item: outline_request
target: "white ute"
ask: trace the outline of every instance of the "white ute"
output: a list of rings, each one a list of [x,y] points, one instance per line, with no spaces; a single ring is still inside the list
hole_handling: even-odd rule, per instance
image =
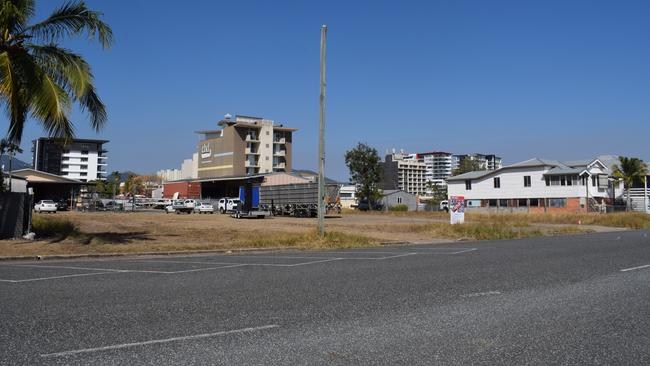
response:
[[[218,205],[218,209],[223,215],[224,213],[237,211],[236,210],[240,201],[238,198],[223,198],[219,200]]]

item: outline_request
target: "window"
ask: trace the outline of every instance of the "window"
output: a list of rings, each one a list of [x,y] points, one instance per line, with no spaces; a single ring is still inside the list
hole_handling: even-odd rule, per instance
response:
[[[471,180],[465,180],[465,186],[466,190],[470,190],[472,189]]]
[[[539,205],[539,199],[535,198],[531,198],[530,201],[530,207],[538,207]]]
[[[397,203],[400,204],[402,203],[402,197],[397,197]]]
[[[528,203],[527,205],[527,199],[518,199],[518,207],[527,207]]]
[[[567,176],[566,179],[566,184],[567,186],[571,186],[572,184],[572,178],[571,176]]]
[[[556,186],[560,185],[560,177],[558,176],[552,176],[550,177],[551,181],[551,186]]]
[[[87,176],[87,173],[86,172],[82,172],[81,171],[80,176]]]
[[[81,158],[81,162],[88,162],[88,158]]]
[[[88,155],[89,151],[88,153],[88,150],[82,150],[81,153],[83,155]]]
[[[563,208],[566,207],[566,198],[553,198],[549,199],[549,207]]]
[[[596,187],[597,183],[597,176],[592,176],[591,178],[592,182],[592,186]]]
[[[500,188],[500,179],[499,177],[495,177],[493,180],[494,188]]]
[[[566,178],[565,176],[561,176],[560,179],[562,187],[563,186],[567,185],[566,184]]]
[[[531,187],[531,177],[529,176],[525,176],[523,177],[524,179],[524,187]]]
[[[270,133],[267,129],[266,134],[267,136],[271,134]]]
[[[495,199],[492,199],[488,200],[488,203],[489,207],[497,207],[497,202],[499,202]]]
[[[269,144],[267,142],[266,147],[267,148],[269,148]]]
[[[548,176],[546,176],[545,179],[546,186],[550,186],[550,177]]]
[[[500,199],[499,202],[499,207],[508,207],[508,200],[506,199]]]
[[[269,156],[267,156],[265,157],[267,161],[269,160]]]

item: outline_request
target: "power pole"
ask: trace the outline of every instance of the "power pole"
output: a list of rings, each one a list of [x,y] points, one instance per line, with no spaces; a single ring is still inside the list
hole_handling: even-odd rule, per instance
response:
[[[327,26],[322,24],[321,31],[320,56],[320,110],[319,133],[319,169],[318,192],[318,218],[319,232],[322,237],[325,233],[324,221],[325,209],[324,203],[325,195],[325,182],[324,165],[325,161],[324,144],[324,133],[325,111],[326,73],[325,63],[326,57],[326,44]]]

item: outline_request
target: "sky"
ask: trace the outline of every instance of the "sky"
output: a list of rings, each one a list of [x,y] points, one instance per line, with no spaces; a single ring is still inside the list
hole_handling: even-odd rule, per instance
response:
[[[436,151],[497,154],[508,164],[534,157],[570,160],[609,154],[650,158],[650,1],[500,1],[243,1],[88,0],[89,8],[100,11],[115,33],[115,43],[109,51],[83,37],[61,44],[82,54],[92,64],[97,90],[109,109],[109,122],[99,135],[90,129],[87,117],[76,110],[73,115],[78,137],[109,139],[109,170],[149,173],[164,168],[179,168],[183,159],[190,158],[200,137],[192,131],[217,128],[216,124],[226,113],[259,116],[299,129],[294,136],[294,169],[317,169],[320,27],[327,24],[326,175],[344,181],[348,176],[343,154],[361,141],[377,149],[382,156],[391,148],[413,152]],[[23,137],[24,159],[30,161],[30,141],[44,133],[37,121],[29,121]],[[40,1],[35,19],[41,19],[64,1]],[[0,129],[7,130],[7,117],[0,117]]]

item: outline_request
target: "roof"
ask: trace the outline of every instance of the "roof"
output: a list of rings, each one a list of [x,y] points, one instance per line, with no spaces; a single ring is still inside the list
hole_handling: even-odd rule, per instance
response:
[[[509,168],[518,167],[524,167],[547,166],[552,166],[569,167],[559,161],[547,159],[537,158],[533,158],[524,161],[509,165],[503,168],[511,167]]]
[[[87,185],[93,183],[84,182],[74,179],[65,177],[58,175],[29,168],[17,170],[11,173],[16,176],[21,176],[27,179],[28,182],[33,183],[43,183],[66,184],[74,184]]]
[[[494,170],[472,171],[458,175],[447,178],[447,181],[459,180],[476,179],[481,178],[497,171],[504,169],[505,168],[500,168],[502,169]]]
[[[546,172],[545,175],[558,175],[575,174],[579,174],[583,173],[586,169],[586,167],[572,168],[555,167]]]
[[[95,139],[87,139],[75,138],[69,139],[67,140],[63,138],[51,137],[41,137],[35,140],[59,141],[68,143],[106,143],[110,142],[109,140]]]
[[[411,193],[407,192],[403,190],[383,190],[382,193],[383,196],[388,196],[393,194],[400,193],[401,192],[410,195],[414,195]]]

